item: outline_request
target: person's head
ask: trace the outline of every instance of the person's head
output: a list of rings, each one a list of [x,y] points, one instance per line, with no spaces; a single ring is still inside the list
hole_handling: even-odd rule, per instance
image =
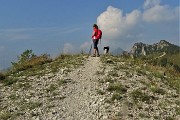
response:
[[[98,28],[97,24],[94,24],[93,27],[94,28],[98,29]]]

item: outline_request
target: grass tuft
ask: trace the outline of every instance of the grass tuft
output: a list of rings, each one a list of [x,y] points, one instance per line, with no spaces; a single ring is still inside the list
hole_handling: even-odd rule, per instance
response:
[[[3,81],[3,82],[5,86],[9,86],[17,82],[19,80],[16,78],[8,78],[4,80]]]
[[[8,120],[8,119],[12,117],[10,116],[12,116],[10,112],[6,111],[1,111],[0,114],[0,120]]]
[[[152,99],[153,98],[145,93],[142,93],[141,90],[138,89],[134,91],[130,93],[130,94],[133,99],[135,103],[138,103],[139,101],[149,103],[151,103]]]
[[[122,84],[118,83],[112,83],[108,86],[107,90],[111,92],[114,91],[118,92],[119,93],[123,94],[127,92],[127,90]]]

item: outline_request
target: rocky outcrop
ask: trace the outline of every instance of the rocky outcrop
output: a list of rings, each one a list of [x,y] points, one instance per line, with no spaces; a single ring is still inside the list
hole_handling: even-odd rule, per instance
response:
[[[132,55],[137,57],[138,56],[144,55],[144,56],[148,55],[152,53],[159,52],[176,52],[178,51],[180,47],[172,44],[168,42],[165,40],[159,40],[161,41],[152,45],[145,44],[141,42],[139,43],[135,43],[132,48],[130,52]]]
[[[141,43],[135,43],[133,47],[132,48],[131,53],[136,56],[141,55],[146,55],[146,50],[147,46],[146,48],[147,45],[143,43],[139,42]]]

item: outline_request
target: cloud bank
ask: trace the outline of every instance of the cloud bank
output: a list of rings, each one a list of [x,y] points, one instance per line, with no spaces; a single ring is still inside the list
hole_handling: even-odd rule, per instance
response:
[[[179,38],[179,34],[178,36],[179,30],[178,28],[179,24],[179,6],[173,8],[167,5],[161,5],[161,4],[160,0],[146,0],[143,5],[141,9],[135,9],[133,10],[129,13],[123,13],[123,10],[110,6],[107,7],[107,10],[100,14],[97,18],[97,23],[100,28],[103,32],[103,46],[110,45],[114,48],[120,47],[126,50],[130,48],[134,42],[139,42],[139,41],[143,42],[150,43],[156,42],[162,39],[165,39],[173,43],[178,44]]]
[[[64,44],[63,53],[66,54],[71,54],[74,50],[74,46],[70,43],[66,43]]]

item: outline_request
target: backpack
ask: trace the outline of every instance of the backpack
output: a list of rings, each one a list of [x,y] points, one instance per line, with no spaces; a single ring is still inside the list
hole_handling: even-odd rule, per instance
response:
[[[96,39],[101,39],[102,37],[102,32],[99,28],[98,30]]]

